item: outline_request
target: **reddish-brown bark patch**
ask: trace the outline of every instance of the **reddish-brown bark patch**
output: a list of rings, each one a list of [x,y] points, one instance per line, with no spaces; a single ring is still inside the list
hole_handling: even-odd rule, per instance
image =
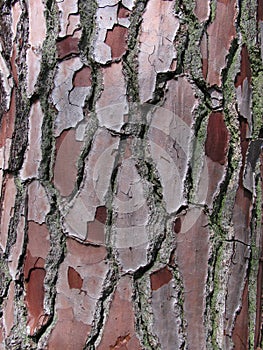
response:
[[[80,154],[82,142],[76,141],[75,136],[75,129],[72,129],[63,131],[61,135],[57,138],[56,143],[56,157],[54,169],[54,183],[55,187],[59,190],[62,196],[68,196],[73,191],[76,179],[77,173],[77,160]]]
[[[207,81],[211,86],[216,85],[221,86],[221,73],[226,64],[226,57],[229,51],[232,41],[236,36],[235,22],[236,18],[236,0],[231,0],[225,1],[217,1],[216,15],[214,21],[209,25],[207,29],[208,39],[208,47],[206,53],[208,52],[208,68]]]
[[[30,251],[28,250],[27,249],[26,257],[24,265],[24,277],[26,281],[29,281],[30,279],[30,275],[33,269],[40,268],[44,268],[45,261],[44,259],[40,257],[32,256]]]
[[[69,36],[64,39],[60,41],[57,42],[57,46],[58,58],[61,59],[73,54],[78,54],[79,52],[78,44],[79,42],[79,38],[76,38]]]
[[[230,0],[217,0],[218,3],[221,3],[227,5],[232,1]]]
[[[131,12],[121,4],[120,3],[118,10],[118,16],[116,17],[121,18],[125,18],[129,17],[129,16]]]
[[[207,78],[208,70],[208,59],[204,58],[202,60],[202,73],[205,80]]]
[[[44,280],[46,272],[43,268],[34,268],[30,274],[29,281],[26,286],[26,293],[25,300],[28,310],[28,325],[30,328],[30,335],[33,335],[37,329],[42,325],[38,323],[44,316],[44,310],[43,306],[44,296]]]
[[[8,112],[4,113],[4,114],[1,121],[0,132],[0,147],[3,147],[7,138],[12,138],[12,136],[14,129],[14,123],[16,112],[16,101],[15,90],[14,88],[12,92],[11,99],[10,108]]]
[[[181,229],[181,220],[180,218],[176,218],[175,223],[174,221],[174,226],[173,228],[175,233],[179,233]]]
[[[226,161],[227,150],[228,148],[229,136],[228,131],[224,122],[224,118],[222,112],[212,112],[209,118],[207,129],[207,136],[205,144],[205,152],[207,156],[215,162],[217,162],[222,165],[224,165]]]
[[[76,87],[86,87],[91,86],[91,68],[89,67],[83,67],[83,68],[76,72],[74,76],[73,82],[73,86]]]
[[[242,117],[240,117],[240,128],[239,126],[240,132],[241,152],[242,154],[242,164],[244,167],[246,154],[249,144],[249,141],[246,136],[249,127],[248,123],[246,119]]]
[[[183,219],[181,232],[176,237],[177,245],[175,253],[175,258],[184,286],[184,313],[187,324],[187,335],[189,349],[205,349],[205,340],[206,341],[204,321],[204,314],[206,297],[205,295],[207,279],[209,252],[209,237],[208,218],[200,209],[194,208],[188,211]]]
[[[244,45],[242,46],[241,55],[241,65],[240,72],[237,76],[236,78],[235,85],[236,88],[241,85],[242,85],[243,81],[247,78],[249,83],[251,82],[251,75],[252,77],[250,62],[249,58],[249,54],[246,46]]]
[[[73,288],[82,290],[81,289],[83,285],[83,280],[80,275],[74,268],[70,267],[68,269],[68,282],[70,289],[74,289]]]
[[[166,267],[163,268],[151,274],[151,288],[153,291],[157,290],[163,286],[163,285],[167,284],[171,281],[172,277],[172,274],[170,270]]]
[[[109,46],[111,47],[112,57],[112,59],[117,59],[122,57],[122,56],[125,52],[127,48],[127,39],[128,29],[124,27],[119,25],[115,25],[112,30],[108,30],[107,33],[105,43]]]
[[[96,219],[97,220],[103,224],[107,223],[106,222],[107,216],[107,208],[104,206],[99,206],[98,208],[97,206],[96,213],[95,217]]]
[[[263,0],[258,0],[258,3],[257,16],[258,21],[263,21]]]
[[[249,347],[249,320],[248,299],[248,283],[246,282],[243,293],[242,302],[242,307],[240,313],[237,315],[233,332],[232,339],[234,344],[234,348],[240,350],[247,350]]]

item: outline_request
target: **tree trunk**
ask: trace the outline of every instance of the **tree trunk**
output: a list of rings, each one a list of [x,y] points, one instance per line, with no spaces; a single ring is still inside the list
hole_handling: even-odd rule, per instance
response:
[[[51,350],[110,349],[159,349],[166,350],[189,349],[260,349],[262,345],[263,267],[262,234],[263,122],[263,0],[257,0],[173,0],[1,0],[0,65],[0,106],[1,118],[0,141],[0,206],[1,310],[0,349],[47,349]]]

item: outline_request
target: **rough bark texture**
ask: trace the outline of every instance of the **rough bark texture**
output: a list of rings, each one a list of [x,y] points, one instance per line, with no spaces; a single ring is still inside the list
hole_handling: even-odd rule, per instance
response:
[[[1,0],[0,37],[0,195],[0,294],[1,310],[0,349],[47,349],[51,350],[110,349],[198,350],[207,349],[262,349],[263,277],[262,222],[263,136],[263,0],[97,0]]]

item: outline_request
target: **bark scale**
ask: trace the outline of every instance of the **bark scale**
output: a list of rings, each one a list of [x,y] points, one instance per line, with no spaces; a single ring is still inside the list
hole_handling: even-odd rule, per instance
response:
[[[187,1],[151,0],[60,0],[2,0],[1,5],[0,62],[0,187],[1,191],[0,234],[1,281],[0,290],[1,314],[0,349],[172,349],[260,349],[262,345],[262,288],[263,278],[262,225],[263,131],[262,126],[263,104],[263,0],[191,0]]]

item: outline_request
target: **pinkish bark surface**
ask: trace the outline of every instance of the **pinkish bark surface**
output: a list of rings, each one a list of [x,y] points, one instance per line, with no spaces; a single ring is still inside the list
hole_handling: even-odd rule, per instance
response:
[[[202,22],[208,19],[210,11],[209,6],[209,1],[205,0],[206,1],[200,0],[196,0],[195,11],[194,9],[195,14],[200,22]]]
[[[113,297],[109,314],[105,325],[105,329],[100,343],[97,348],[99,350],[112,349],[142,350],[139,341],[136,336],[135,330],[134,319],[134,313],[132,305],[132,292],[131,279],[128,277],[123,277],[119,282],[116,290]]]
[[[10,285],[10,291],[7,299],[4,304],[3,317],[3,322],[4,326],[3,329],[6,337],[7,336],[9,335],[14,323],[15,313],[14,315],[15,308],[14,308],[15,288],[15,283],[12,281]]]
[[[46,216],[48,213],[50,209],[49,201],[48,200],[47,195],[43,186],[37,181],[33,181],[28,187],[28,200],[29,204],[28,219],[36,222],[40,224],[44,223],[45,221]]]
[[[243,294],[242,301],[242,308],[239,314],[238,313],[233,333],[233,340],[235,348],[238,349],[243,350],[248,349],[249,345],[249,341],[248,326],[249,319],[248,288],[248,283],[246,282]]]
[[[209,229],[206,215],[199,209],[191,209],[183,219],[181,230],[176,236],[177,246],[175,254],[175,258],[182,276],[184,288],[184,310],[187,323],[187,337],[190,348],[194,350],[203,349],[206,347],[205,334],[205,321],[204,317],[205,293],[208,269],[209,243]]]
[[[29,120],[29,145],[33,146],[28,148],[25,154],[25,160],[23,166],[21,170],[21,178],[25,180],[29,178],[37,178],[38,174],[39,166],[42,159],[41,145],[42,133],[43,114],[39,100],[33,104],[30,111]]]
[[[222,82],[221,77],[222,70],[226,65],[226,57],[230,47],[232,41],[236,35],[235,25],[236,15],[236,0],[228,0],[224,1],[217,1],[216,8],[216,15],[214,21],[209,25],[207,30],[208,38],[207,46],[208,56],[208,71],[206,80],[209,85],[216,85],[221,86]],[[225,20],[227,17],[227,21]]]
[[[82,142],[76,140],[76,130],[74,129],[63,131],[63,132],[56,140],[56,157],[54,169],[54,183],[55,187],[60,191],[61,196],[69,196],[73,190],[75,185],[77,172],[77,161],[79,157],[82,144]]]
[[[83,349],[85,343],[85,339],[87,338],[90,328],[91,327],[80,321],[77,321],[74,316],[71,307],[66,309],[60,310],[58,312],[58,320],[53,330],[52,330],[49,342],[45,349],[50,350],[55,350],[61,348],[61,349],[70,350],[73,348],[76,349]]]

